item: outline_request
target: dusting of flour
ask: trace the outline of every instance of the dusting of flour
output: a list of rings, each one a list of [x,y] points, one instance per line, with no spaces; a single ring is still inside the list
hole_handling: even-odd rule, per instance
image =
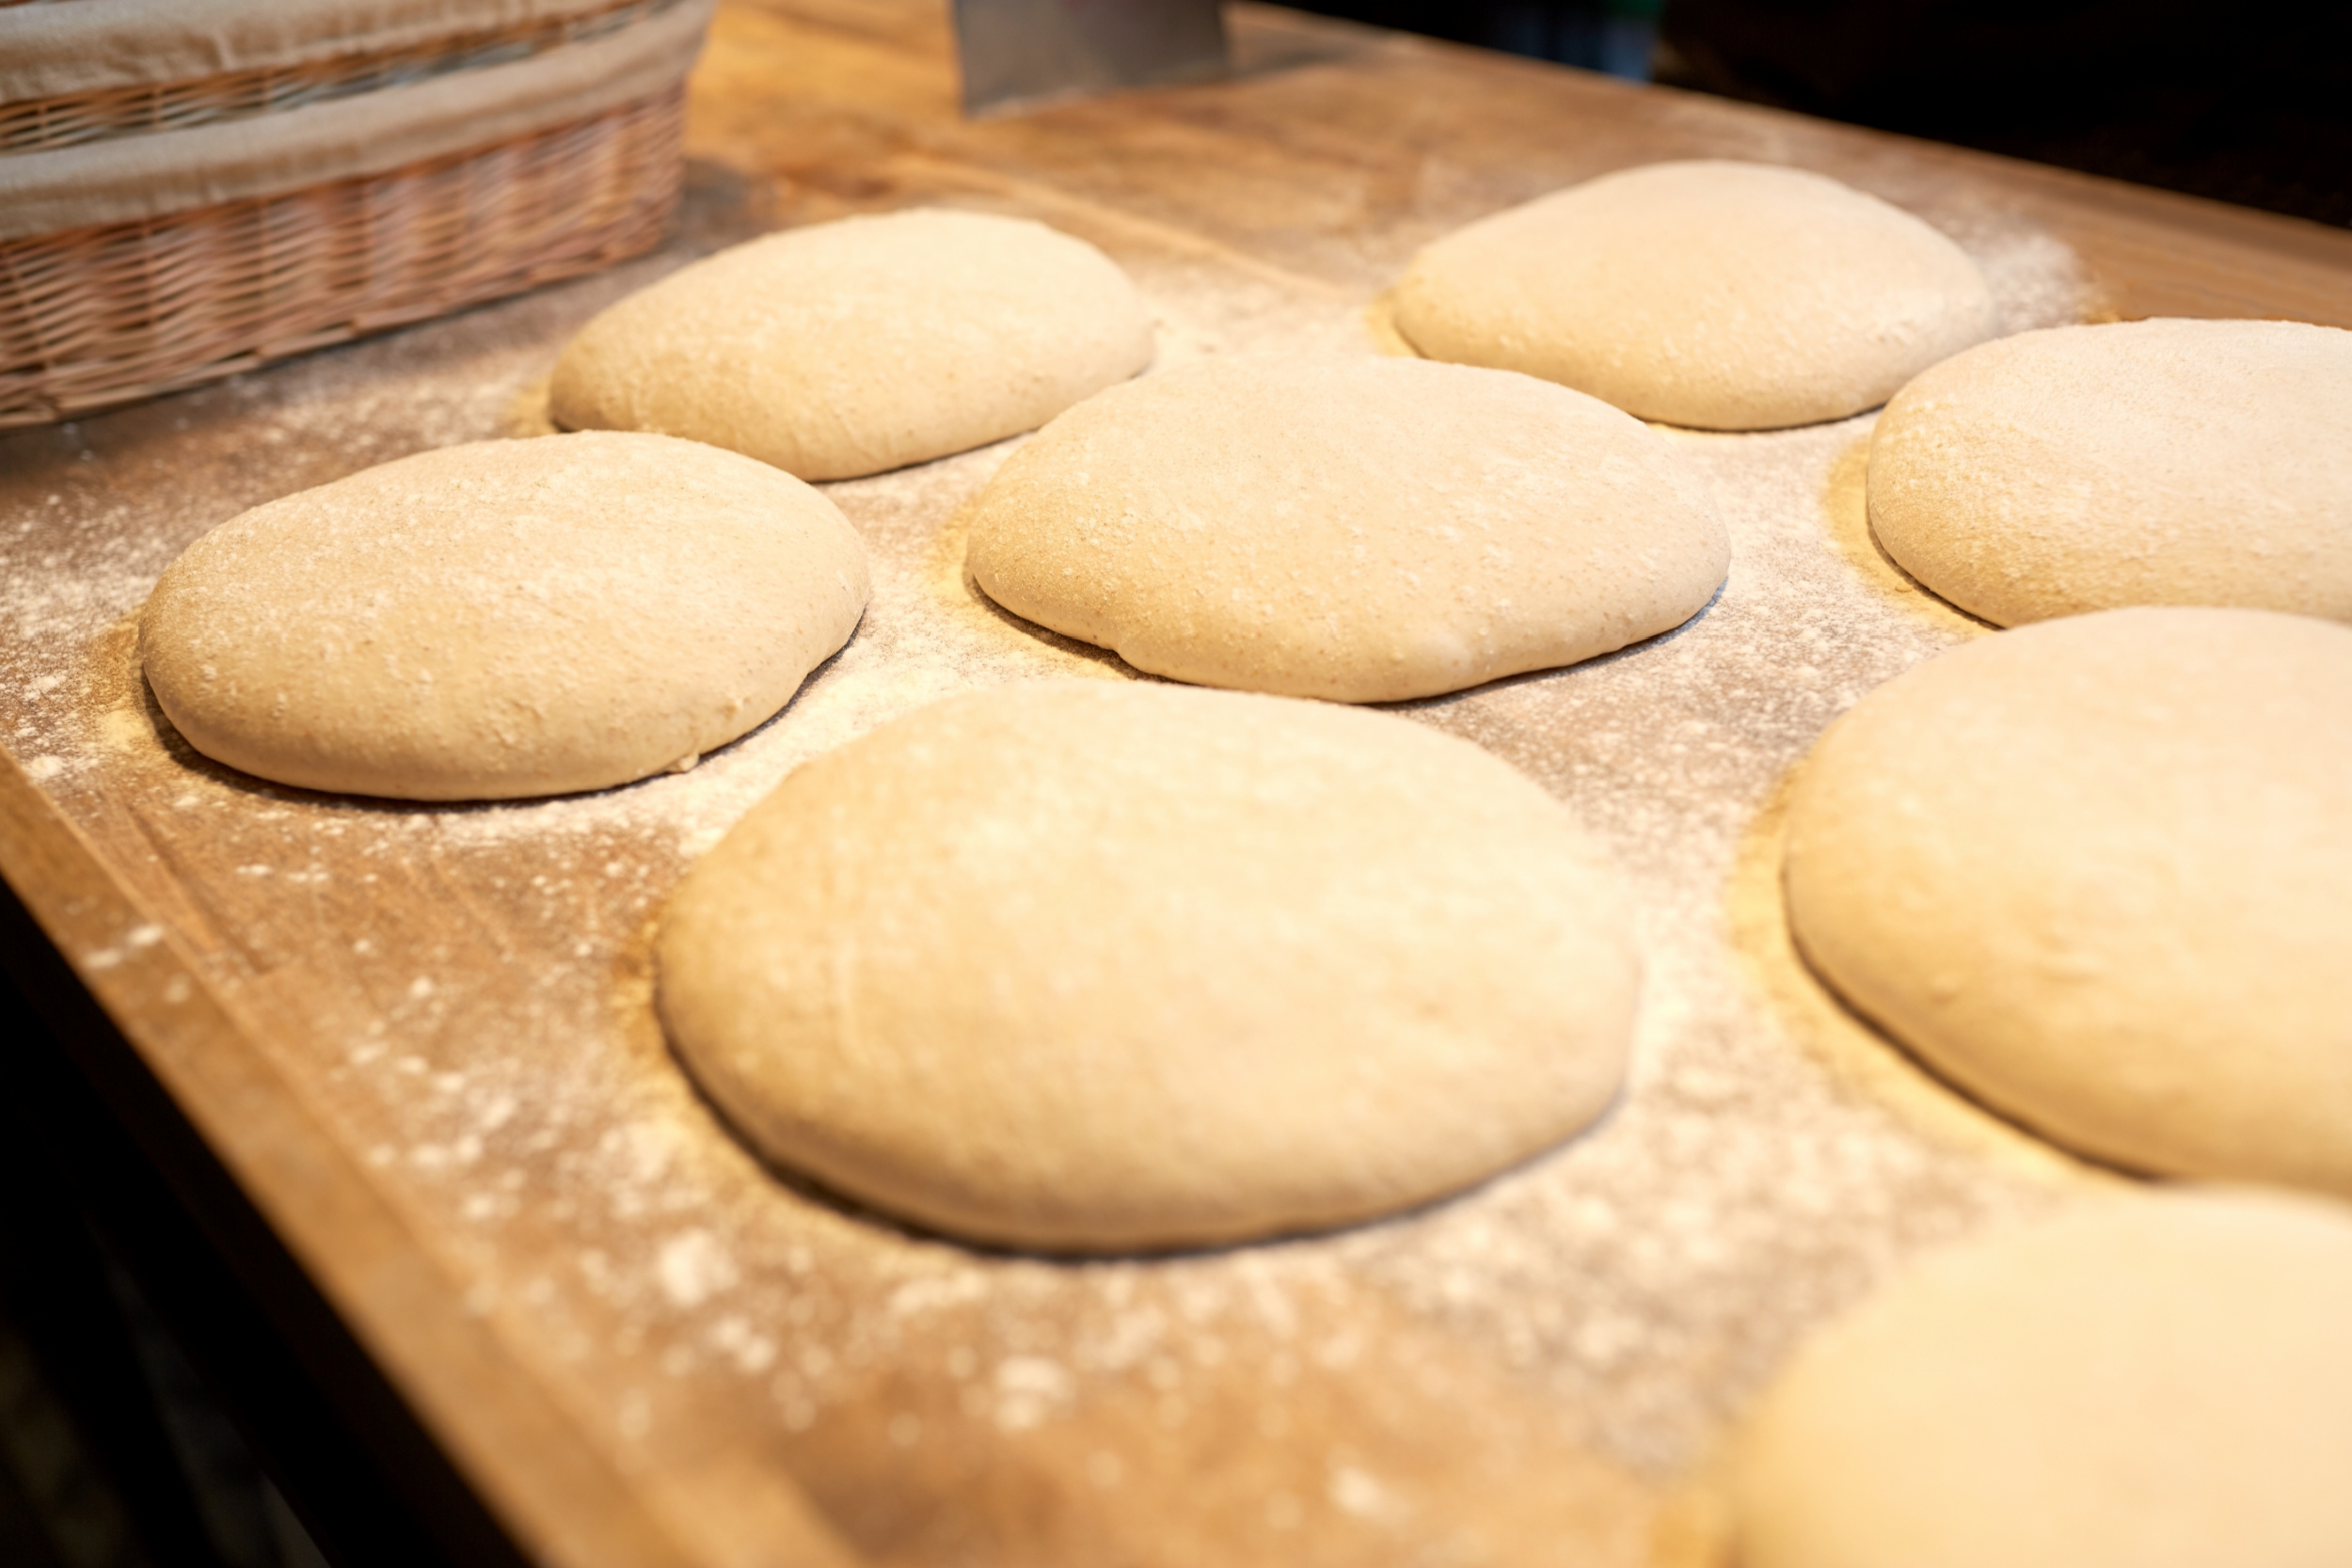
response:
[[[8,436],[0,452],[0,742],[158,908],[203,910],[179,935],[475,1309],[614,1453],[657,1464],[724,1443],[787,1470],[847,1536],[879,1558],[981,1563],[1150,1560],[1133,1521],[1181,1521],[1202,1560],[1433,1561],[1532,1561],[1564,1540],[1601,1541],[1640,1493],[1702,1460],[1745,1400],[1807,1330],[1914,1254],[2097,1180],[1947,1094],[1829,1004],[1797,966],[1778,924],[1772,835],[1782,781],[1825,723],[1874,685],[1982,628],[1919,594],[1876,554],[1858,515],[1867,418],[1798,432],[1669,437],[1709,479],[1735,542],[1730,583],[1691,625],[1616,656],[1396,710],[1487,746],[1552,789],[1608,843],[1636,891],[1649,974],[1631,1085],[1597,1131],[1453,1202],[1327,1237],[1146,1261],[1066,1262],[976,1252],[905,1232],[760,1167],[676,1070],[652,1019],[649,930],[678,876],[798,763],[950,692],[1052,673],[1134,679],[1114,658],[1021,626],[976,596],[959,570],[958,516],[1012,444],[830,488],[872,552],[876,591],[862,628],[774,721],[686,772],[583,797],[491,807],[404,807],[268,787],[197,758],[162,724],[133,667],[131,619],[158,571],[199,532],[250,504],[417,449],[501,435],[568,331],[604,303],[681,261],[674,252],[595,279],[82,424]],[[1359,300],[1105,230],[1160,317],[1161,365],[1248,348],[1368,353]],[[2074,319],[2085,297],[2072,257],[2045,237],[1965,213],[1947,222],[1984,260],[2012,326]]]

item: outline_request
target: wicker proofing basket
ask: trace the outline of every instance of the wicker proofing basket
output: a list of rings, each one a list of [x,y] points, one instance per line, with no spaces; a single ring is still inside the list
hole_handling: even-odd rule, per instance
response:
[[[0,240],[0,427],[40,423],[222,377],[266,362],[597,268],[654,245],[676,206],[682,172],[683,70],[667,87],[548,127],[376,172],[135,219]],[[187,128],[367,91],[386,79],[381,59],[347,55],[307,71],[277,71],[272,92],[256,92],[251,71],[148,91],[80,95],[82,102],[0,105],[0,131],[15,131],[13,150],[140,134],[162,120],[167,136]],[[665,7],[636,1],[554,27],[541,19],[499,35],[461,34],[437,52],[408,46],[395,80],[407,83],[565,45],[601,20],[605,33]],[[118,111],[93,122],[89,100]]]

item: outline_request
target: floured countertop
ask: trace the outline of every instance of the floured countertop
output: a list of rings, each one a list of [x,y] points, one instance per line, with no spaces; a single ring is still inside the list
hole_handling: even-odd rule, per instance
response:
[[[660,1524],[678,1562],[791,1560],[762,1523],[795,1488],[856,1555],[907,1564],[1642,1562],[1655,1502],[1704,1463],[1747,1399],[1806,1332],[1917,1252],[2108,1180],[1972,1106],[1840,1011],[1794,961],[1778,909],[1775,835],[1783,782],[1826,722],[1877,683],[1985,628],[1916,591],[1874,548],[1861,514],[1868,419],[1765,435],[1667,435],[1710,480],[1735,545],[1728,586],[1681,630],[1597,661],[1394,709],[1484,745],[1541,781],[1604,839],[1635,889],[1649,973],[1629,1087],[1595,1131],[1467,1195],[1397,1220],[1310,1239],[1140,1261],[1069,1262],[986,1253],[906,1232],[779,1179],[738,1145],[668,1055],[650,1011],[650,926],[685,868],[798,762],[951,692],[1053,673],[1138,679],[1120,662],[998,612],[962,577],[960,513],[1013,443],[827,489],[867,543],[876,589],[861,630],[777,719],[684,774],[546,803],[456,808],[386,804],[267,786],[196,757],[163,723],[132,662],[132,619],[152,579],[189,540],[245,507],[415,450],[528,430],[557,346],[597,308],[715,245],[781,223],[932,200],[1040,217],[1102,245],[1133,274],[1159,320],[1159,367],[1237,351],[1381,353],[1375,298],[1419,243],[1523,191],[1639,159],[1619,136],[1531,173],[1430,181],[1391,210],[1363,209],[1311,247],[1173,213],[1146,178],[1131,204],[1009,166],[1058,134],[1102,141],[1104,104],[896,142],[835,105],[841,144],[787,169],[745,107],[762,62],[881,45],[811,8],[724,13],[697,88],[698,163],[682,239],[617,272],[121,413],[0,441],[0,740],[146,919],[67,954],[120,1017],[109,976],[167,948],[322,1139],[336,1171],[389,1213],[435,1292]],[[1269,119],[1334,72],[1424,71],[1502,86],[1562,82],[1564,117],[1634,97],[1573,77],[1245,12],[1244,43],[1273,62],[1238,84],[1130,98],[1131,152],[1233,102]],[[1904,162],[1899,142],[1870,157],[1813,161],[1919,210],[1986,264],[2014,328],[2102,309],[2105,279],[2020,198]],[[412,1397],[467,1469],[550,1561],[621,1560],[555,1528],[532,1461],[470,1431],[468,1396],[419,1372]],[[401,1318],[254,1156],[245,1180],[370,1342],[405,1366]],[[1329,186],[1303,117],[1295,162],[1192,168],[1201,190],[1293,181],[1304,204]],[[1675,130],[1696,103],[1659,93],[1651,157],[1724,150],[1731,132]],[[190,1113],[238,1167],[236,1117],[200,1102]],[[873,117],[907,115],[908,84],[880,77]]]

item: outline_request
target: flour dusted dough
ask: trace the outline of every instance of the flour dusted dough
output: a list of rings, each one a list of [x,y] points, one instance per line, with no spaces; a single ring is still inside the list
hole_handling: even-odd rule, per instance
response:
[[[564,427],[652,430],[730,447],[810,481],[855,477],[944,456],[1034,428],[1081,399],[1138,371],[1152,357],[1152,325],[1143,302],[1120,268],[1090,245],[1032,221],[946,210],[917,210],[791,230],[722,251],[614,305],[590,322],[561,354],[551,384],[550,413]]]
[[[1591,393],[1643,418],[1701,428],[1740,430],[1786,426],[1846,417],[1880,404],[1927,366],[1994,335],[1998,315],[1986,281],[1964,251],[1917,218],[1838,182],[1796,169],[1730,161],[1653,164],[1606,176],[1482,219],[1429,245],[1414,261],[1394,293],[1396,326],[1417,350],[1433,358],[1517,370]]]
[[[1894,398],[1875,427],[1867,483],[1871,524],[1886,552],[1928,588],[1972,613],[2004,626],[2134,604],[2234,605],[2352,620],[2352,331],[2289,322],[2153,320],[2036,331],[1985,344],[1926,371]]]
[[[1084,1252],[1211,1243],[1343,1223],[1407,1208],[1476,1181],[1582,1128],[1609,1102],[1621,1077],[1639,982],[1626,911],[1566,813],[1538,787],[1487,753],[1399,718],[1272,698],[1122,682],[1022,685],[932,705],[803,767],[692,871],[666,914],[659,942],[659,1006],[672,1041],[699,1082],[751,1140],[777,1161],[896,1215],[978,1241]]]
[[[1672,628],[1703,609],[1726,576],[1730,546],[1703,485],[1661,436],[1601,403],[1530,378],[1471,368],[1394,358],[1288,362],[1247,358],[1192,365],[1111,390],[1067,413],[1009,459],[977,504],[967,559],[976,582],[1005,609],[1070,636],[1114,649],[1138,669],[1192,682],[1352,702],[1396,700],[1454,690],[1521,672],[1574,663]]]
[[[2317,1568],[2352,1560],[2352,1212],[2317,1201],[2246,1192],[2191,1191],[2106,1199],[1930,1259],[1804,1349],[1761,1403],[1738,1450],[1735,1488],[1740,1568]]]
[[[1789,820],[1785,885],[1793,932],[1813,967],[1849,1001],[1966,1090],[2065,1145],[2126,1165],[2162,1172],[2292,1183],[2352,1195],[2352,630],[2314,619],[2237,609],[2136,609],[2049,622],[1987,638],[1946,654],[1873,691],[1828,731],[1799,777]]]
[[[167,717],[199,752],[255,775],[310,788],[421,800],[505,799],[604,787],[683,764],[764,722],[854,629],[869,591],[863,547],[835,506],[800,482],[732,452],[660,436],[589,433],[529,440],[485,442],[416,454],[248,511],[203,535],[162,576],[141,617],[138,641],[148,680]]]

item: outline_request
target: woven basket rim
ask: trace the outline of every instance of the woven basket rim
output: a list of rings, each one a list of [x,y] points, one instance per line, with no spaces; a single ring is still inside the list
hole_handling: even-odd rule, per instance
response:
[[[516,62],[570,43],[585,42],[669,10],[681,0],[602,0],[594,9],[488,29],[449,34],[400,48],[354,48],[305,63],[221,71],[196,78],[96,88],[40,99],[0,101],[0,156],[46,150],[124,135],[154,135],[283,111],[356,94],[388,89],[462,71]]]
[[[656,245],[678,197],[686,87],[677,80],[644,97],[553,127],[381,173],[183,213],[168,219],[112,225],[0,248],[0,428],[50,421],[179,388],[606,265]]]
[[[0,5],[0,105],[108,88],[159,86],[248,71],[309,65],[345,55],[395,52],[446,38],[577,18],[609,8],[615,0],[69,0],[63,3]]]
[[[668,8],[591,41],[564,45],[523,60],[258,117],[142,136],[115,138],[58,149],[0,156],[0,246],[41,235],[143,218],[389,169],[561,124],[644,96],[688,74],[716,0],[678,0]]]

